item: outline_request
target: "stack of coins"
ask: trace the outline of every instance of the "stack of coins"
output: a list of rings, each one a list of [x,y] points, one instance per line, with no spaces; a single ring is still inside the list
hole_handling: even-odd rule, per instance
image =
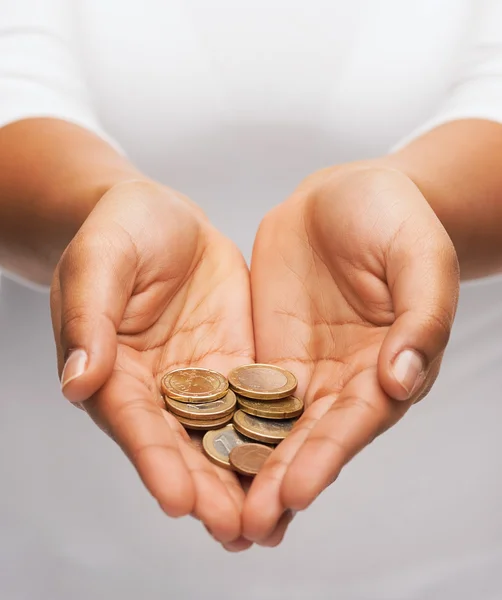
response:
[[[202,442],[203,449],[209,459],[220,466],[251,476],[256,474],[272,450],[272,446],[284,440],[303,411],[303,401],[292,395],[298,382],[292,373],[273,365],[253,364],[236,368],[229,373],[228,380],[218,372],[200,368],[177,369],[166,374],[162,380],[162,390],[167,408],[186,429],[207,431]]]

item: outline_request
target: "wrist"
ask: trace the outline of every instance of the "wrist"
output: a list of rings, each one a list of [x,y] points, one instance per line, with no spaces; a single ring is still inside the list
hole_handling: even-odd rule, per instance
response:
[[[76,125],[55,119],[25,119],[0,128],[0,266],[23,277],[41,283],[47,283],[61,254],[101,197],[120,181],[144,178],[127,160],[98,136]]]
[[[422,148],[423,152],[419,153],[413,148],[405,148],[401,152],[376,159],[371,164],[398,171],[408,178],[419,190],[424,199],[432,209],[448,234],[454,246],[460,266],[462,279],[472,279],[501,272],[502,258],[502,249],[500,233],[500,220],[496,218],[500,210],[496,211],[489,205],[494,203],[492,199],[486,197],[486,188],[491,187],[471,174],[468,167],[459,170],[454,161],[448,166],[439,168],[427,154],[427,148]],[[480,205],[486,210],[479,210]]]
[[[58,185],[49,185],[40,189],[37,195],[19,193],[12,197],[12,202],[2,202],[0,196],[0,267],[6,271],[23,279],[44,286],[50,285],[54,270],[64,251],[101,198],[114,187],[130,181],[144,181],[137,173],[125,172],[99,173],[88,179],[84,186]]]

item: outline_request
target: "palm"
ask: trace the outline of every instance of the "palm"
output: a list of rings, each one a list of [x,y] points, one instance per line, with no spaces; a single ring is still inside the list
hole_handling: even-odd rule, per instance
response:
[[[340,470],[357,452],[401,418],[410,406],[410,402],[396,402],[386,394],[379,383],[378,368],[380,349],[395,317],[392,295],[388,285],[389,268],[384,257],[401,233],[401,225],[408,218],[405,213],[416,209],[413,193],[410,205],[396,208],[397,198],[411,193],[391,180],[379,183],[390,188],[393,183],[398,188],[382,196],[357,187],[357,182],[351,182],[351,190],[357,190],[344,202],[344,187],[332,186],[332,193],[310,194],[302,190],[269,214],[262,224],[256,239],[251,272],[256,351],[257,361],[279,364],[295,373],[299,380],[298,393],[305,399],[306,411],[290,436],[279,446],[253,484],[244,511],[244,533],[251,539],[265,541],[285,508],[303,509],[336,478]],[[387,218],[386,227],[379,226],[382,217]]]
[[[136,467],[146,486],[169,515],[191,513],[205,523],[217,538],[225,542],[235,539],[240,533],[240,514],[244,493],[237,478],[207,460],[174,417],[165,411],[160,392],[160,379],[170,369],[191,365],[212,368],[225,373],[235,366],[253,361],[254,356],[250,309],[248,271],[243,258],[233,244],[216,231],[197,211],[181,202],[148,197],[125,214],[122,209],[114,213],[113,226],[108,221],[104,226],[110,247],[119,248],[122,262],[127,259],[131,268],[123,281],[126,296],[120,321],[116,324],[117,338],[117,356],[112,374],[104,386],[84,404],[85,409],[98,424],[117,441]],[[113,198],[107,198],[107,210],[113,209]],[[84,240],[76,242],[85,248],[87,238],[84,230]],[[53,306],[57,304],[58,289],[53,294]]]
[[[280,362],[295,373],[299,381],[299,392],[304,399],[307,407],[322,395],[340,391],[356,373],[375,365],[381,343],[387,329],[387,325],[360,308],[370,303],[370,296],[381,295],[377,302],[391,304],[388,290],[369,289],[358,292],[353,288],[354,281],[348,277],[352,266],[344,263],[329,264],[323,257],[335,255],[330,240],[317,240],[316,247],[312,246],[307,231],[299,231],[282,239],[283,245],[277,248],[278,252],[268,258],[267,263],[254,263],[254,285],[260,290],[266,287],[268,294],[255,299],[258,360]],[[260,332],[270,332],[271,326],[276,331],[276,335],[260,335]],[[261,237],[257,239],[257,253],[265,238]],[[345,279],[345,286],[338,283],[341,276]],[[262,228],[260,236],[268,235]],[[287,289],[288,293],[284,294],[281,288]]]

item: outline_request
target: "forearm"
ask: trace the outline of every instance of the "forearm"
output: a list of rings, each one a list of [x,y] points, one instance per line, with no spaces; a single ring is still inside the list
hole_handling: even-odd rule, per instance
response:
[[[93,134],[75,125],[54,119],[31,119],[14,123],[0,129],[0,265],[8,270],[38,283],[49,284],[55,266],[65,248],[101,196],[112,186],[122,181],[143,177],[132,165],[105,141]]]
[[[502,125],[483,120],[464,120],[446,124],[428,133],[394,154],[382,159],[383,163],[406,173],[418,186],[442,222],[453,241],[458,255],[463,279],[478,277],[502,271]]]

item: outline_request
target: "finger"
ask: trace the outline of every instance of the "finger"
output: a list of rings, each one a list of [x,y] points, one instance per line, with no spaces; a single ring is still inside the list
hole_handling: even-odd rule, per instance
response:
[[[224,483],[219,477],[215,467],[199,452],[187,443],[180,443],[180,450],[192,478],[195,489],[195,500],[194,513],[204,524],[214,538],[218,541],[224,543],[232,542],[240,537],[241,527],[240,508],[234,499],[233,495],[230,491],[228,482]]]
[[[284,512],[279,521],[275,529],[270,536],[263,540],[260,545],[264,547],[271,547],[269,548],[277,547],[283,540],[287,530],[294,517],[296,512],[288,509]]]
[[[456,309],[459,290],[459,274],[457,258],[452,243],[434,214],[427,214],[423,223],[414,223],[413,231],[404,230],[387,256],[388,285],[390,289],[396,318],[385,338],[379,355],[378,366],[379,379],[383,388],[393,399],[404,400],[417,396],[425,385],[433,363],[440,359],[448,341]]]
[[[223,469],[218,469],[219,474],[224,481],[229,481],[229,488],[239,508],[239,512],[242,518],[242,511],[244,506],[246,495],[251,485],[252,478],[238,475],[235,474]],[[241,535],[238,539],[222,545],[226,550],[234,553],[241,552],[250,548],[254,543]]]
[[[312,373],[312,364],[307,361],[296,361],[295,357],[304,357],[306,348],[310,348],[312,333],[312,298],[304,291],[311,282],[312,264],[310,253],[306,252],[301,233],[296,227],[304,228],[303,224],[294,222],[285,227],[277,225],[283,223],[284,219],[280,208],[276,207],[264,217],[258,230],[253,248],[250,273],[251,281],[252,308],[256,357],[258,362],[276,364],[294,373],[299,382],[296,393],[303,398]],[[312,285],[319,286],[318,279]],[[291,244],[292,234],[295,243]]]
[[[234,553],[241,552],[250,548],[254,544],[242,536],[240,536],[237,540],[228,543],[222,544],[225,549],[230,552]]]
[[[244,492],[235,474],[220,468],[210,463],[203,453],[202,444],[199,448],[197,432],[187,432],[175,418],[175,417],[166,411],[162,411],[164,417],[174,431],[179,443],[180,452],[192,477],[195,486],[196,498],[193,516],[202,521],[211,536],[217,541],[224,543],[230,543],[239,538],[241,531],[241,510],[244,499]]]
[[[273,452],[267,460],[253,482],[245,502],[243,512],[243,535],[248,539],[260,544],[268,539],[273,533],[286,508],[283,503],[281,496],[281,490],[283,479],[293,459],[319,420],[334,402],[334,398],[326,397],[317,401],[307,409],[291,433]]]
[[[84,404],[86,410],[96,423],[116,441],[134,465],[146,487],[162,508],[169,516],[176,517],[191,514],[194,510],[196,499],[195,487],[189,470],[181,455],[175,433],[164,417],[162,409],[156,404],[151,391],[139,380],[123,371],[114,371],[112,376],[101,390]]]
[[[106,234],[91,221],[83,227],[65,253],[60,263],[52,294],[53,318],[59,319],[55,329],[59,355],[63,358],[64,366],[61,375],[63,393],[71,402],[79,402],[87,399],[101,387],[110,375],[115,361],[117,347],[116,334],[134,284],[136,259],[130,241],[123,233],[110,227]]]
[[[219,467],[215,465],[212,465],[215,470],[217,475],[225,486],[226,486],[230,495],[238,508],[240,515],[245,501],[245,491],[236,473],[230,471]]]
[[[390,427],[402,417],[411,404],[392,400],[382,390],[378,382],[376,369],[368,369],[359,373],[350,381],[325,414],[310,431],[308,436],[292,460],[284,476],[281,489],[281,500],[284,507],[299,510],[305,509],[328,486],[336,479],[343,466],[378,435]]]

